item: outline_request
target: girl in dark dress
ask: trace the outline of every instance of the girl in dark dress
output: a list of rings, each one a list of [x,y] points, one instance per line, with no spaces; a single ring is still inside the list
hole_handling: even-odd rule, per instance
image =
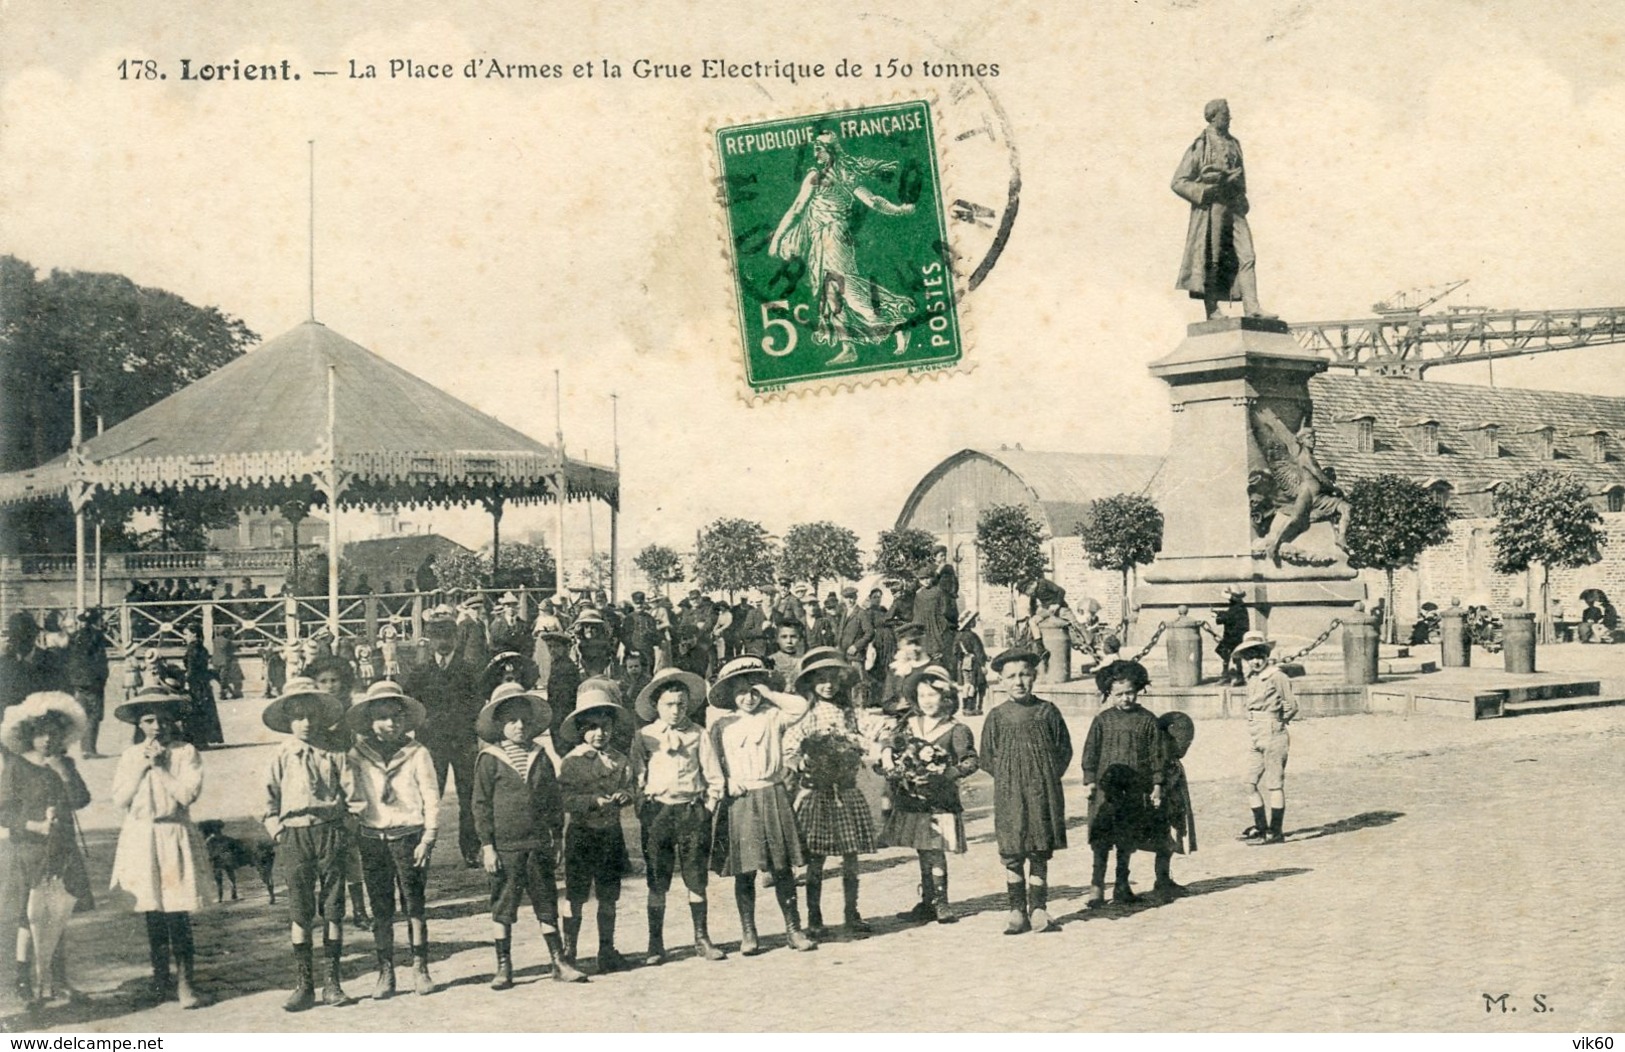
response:
[[[885,757],[892,801],[883,836],[885,844],[917,850],[921,877],[921,902],[900,917],[919,922],[953,923],[958,919],[948,901],[947,853],[964,854],[966,847],[959,783],[980,767],[971,730],[954,718],[958,703],[955,686],[946,670],[933,664],[912,674],[901,689],[914,710],[901,727]]]
[[[33,694],[7,710],[0,728],[0,743],[8,752],[0,769],[0,826],[8,831],[7,845],[15,893],[5,897],[14,914],[6,920],[5,928],[17,927],[17,983],[19,995],[29,1003],[59,995],[75,1001],[82,997],[68,985],[65,935],[57,944],[49,964],[34,959],[32,934],[27,913],[30,890],[56,879],[74,900],[74,914],[95,908],[84,858],[78,846],[73,813],[89,804],[90,794],[66,751],[69,741],[78,741],[87,724],[81,708],[69,694],[49,692]]]
[[[1061,777],[1074,755],[1069,732],[1057,707],[1031,693],[1041,657],[1030,649],[1016,647],[999,654],[990,665],[1002,677],[1009,699],[989,711],[982,732],[982,764],[995,781],[994,824],[1001,860],[1005,867],[1010,912],[1005,934],[1056,930],[1047,911],[1047,865],[1054,851],[1067,847]]]

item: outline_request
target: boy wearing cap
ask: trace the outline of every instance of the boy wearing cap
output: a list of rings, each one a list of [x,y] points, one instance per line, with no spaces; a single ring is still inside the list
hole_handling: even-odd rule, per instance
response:
[[[635,709],[644,725],[634,738],[631,759],[647,871],[649,944],[645,964],[659,964],[664,958],[664,922],[667,896],[675,873],[680,873],[687,891],[697,957],[707,960],[723,960],[725,955],[711,941],[708,934],[707,863],[712,812],[723,797],[724,780],[711,738],[691,716],[705,706],[706,688],[703,679],[679,669],[663,669],[636,695]]]
[[[264,826],[278,846],[288,890],[290,932],[296,968],[296,987],[283,1006],[287,1012],[304,1011],[315,1004],[311,930],[319,913],[324,919],[326,969],[322,1001],[331,1007],[350,1004],[340,980],[345,902],[345,862],[349,846],[348,821],[365,807],[346,756],[318,747],[317,742],[340,721],[344,709],[338,699],[321,691],[312,679],[297,677],[288,681],[285,691],[263,711],[262,719],[267,728],[290,737],[273,759],[267,778]]]
[[[476,718],[476,732],[484,743],[474,764],[473,810],[483,867],[489,875],[496,969],[491,989],[512,989],[511,932],[522,896],[528,896],[543,933],[556,982],[587,982],[566,957],[559,934],[554,861],[562,835],[563,808],[552,760],[533,740],[552,722],[548,703],[517,684],[500,685]]]
[[[1009,698],[989,711],[982,730],[982,765],[995,779],[994,824],[1000,857],[1005,869],[1010,912],[1005,935],[1054,930],[1047,908],[1047,868],[1054,851],[1067,847],[1065,809],[1060,780],[1074,753],[1065,722],[1055,705],[1031,693],[1041,658],[1032,650],[1014,647],[996,656],[990,666],[1001,676]]]
[[[440,793],[433,763],[427,748],[407,736],[424,722],[425,710],[419,702],[405,695],[395,683],[384,680],[371,684],[364,698],[345,713],[345,723],[356,741],[348,756],[363,805],[357,834],[363,877],[373,908],[373,929],[379,977],[372,998],[383,1000],[396,992],[393,948],[397,883],[404,899],[416,994],[428,995],[435,987],[429,974],[425,903],[428,865],[437,836]]]
[[[595,892],[597,900],[598,970],[600,974],[624,969],[627,963],[614,947],[618,899],[629,860],[621,823],[621,810],[633,802],[633,781],[630,760],[610,744],[612,737],[632,737],[632,719],[620,700],[619,686],[614,681],[595,677],[580,684],[574,710],[560,724],[558,743],[569,750],[561,759],[558,776],[567,822],[564,837],[565,884],[567,909],[563,924],[566,957],[575,962],[584,904]]]
[[[1238,838],[1256,844],[1274,845],[1284,842],[1284,780],[1290,742],[1287,726],[1299,711],[1290,681],[1281,667],[1269,663],[1269,655],[1274,645],[1259,632],[1249,631],[1234,652],[1233,657],[1246,684],[1248,729],[1252,747],[1252,760],[1247,781],[1253,822]],[[1268,794],[1269,811],[1266,825],[1265,800],[1260,790]]]

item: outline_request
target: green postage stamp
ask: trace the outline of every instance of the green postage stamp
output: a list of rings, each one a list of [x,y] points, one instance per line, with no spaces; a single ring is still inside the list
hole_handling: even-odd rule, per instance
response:
[[[768,394],[805,382],[940,369],[960,362],[963,348],[934,132],[928,102],[909,101],[717,129],[716,140],[744,357],[744,376],[752,394]]]

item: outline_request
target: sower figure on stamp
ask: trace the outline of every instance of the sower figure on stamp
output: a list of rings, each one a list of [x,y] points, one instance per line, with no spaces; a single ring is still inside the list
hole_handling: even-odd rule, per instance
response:
[[[1260,307],[1256,284],[1254,247],[1247,216],[1249,210],[1242,153],[1239,143],[1229,135],[1230,114],[1226,100],[1216,98],[1203,108],[1208,126],[1186,151],[1171,183],[1172,191],[1192,204],[1182,264],[1176,286],[1203,300],[1207,319],[1217,317],[1219,300],[1241,300],[1247,317],[1275,318]]]
[[[861,177],[895,170],[896,164],[846,154],[835,134],[826,130],[813,141],[814,165],[804,178],[798,195],[778,224],[769,245],[769,254],[784,260],[804,259],[817,317],[813,341],[823,346],[838,345],[839,353],[826,364],[837,365],[858,362],[854,342],[879,343],[889,336],[895,338],[894,355],[906,353],[911,336],[905,324],[918,310],[912,298],[890,291],[862,274],[856,256],[851,219],[856,203],[888,217],[913,215],[916,206],[909,203],[893,203],[858,183]]]

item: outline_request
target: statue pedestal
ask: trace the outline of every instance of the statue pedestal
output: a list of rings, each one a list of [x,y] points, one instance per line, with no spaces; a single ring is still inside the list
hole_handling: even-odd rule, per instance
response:
[[[1224,586],[1240,587],[1253,614],[1253,624],[1287,648],[1309,641],[1366,594],[1337,545],[1332,522],[1315,522],[1300,531],[1288,528],[1278,564],[1266,550],[1275,510],[1289,507],[1298,491],[1299,430],[1314,420],[1307,380],[1328,367],[1324,360],[1299,348],[1284,322],[1252,318],[1227,318],[1189,325],[1187,337],[1171,355],[1149,365],[1151,373],[1168,384],[1174,417],[1169,454],[1161,476],[1165,519],[1162,553],[1143,574],[1135,593],[1141,626],[1173,619],[1180,604],[1197,613],[1221,604]]]

